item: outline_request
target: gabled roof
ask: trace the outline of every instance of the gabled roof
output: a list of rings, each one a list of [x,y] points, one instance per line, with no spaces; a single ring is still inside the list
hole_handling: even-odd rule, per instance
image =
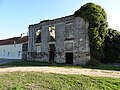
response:
[[[23,36],[25,37],[20,38],[22,37],[15,37],[2,40],[0,40],[0,45],[4,45],[15,44],[21,44],[19,43],[23,44],[21,43],[27,43],[28,41],[28,36]]]
[[[28,43],[28,36],[25,36],[23,37],[19,39],[18,39],[16,43],[18,44],[23,43]]]

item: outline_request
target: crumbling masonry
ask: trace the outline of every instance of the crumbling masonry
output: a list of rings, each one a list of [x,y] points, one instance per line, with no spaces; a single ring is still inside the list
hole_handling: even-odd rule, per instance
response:
[[[50,62],[58,63],[75,64],[82,65],[87,63],[90,59],[90,50],[88,32],[88,22],[83,19],[84,18],[79,17],[75,17],[72,15],[70,16],[68,16],[52,20],[48,20],[42,21],[40,23],[32,25],[29,26],[29,30],[28,45],[28,54],[27,59],[30,61]]]

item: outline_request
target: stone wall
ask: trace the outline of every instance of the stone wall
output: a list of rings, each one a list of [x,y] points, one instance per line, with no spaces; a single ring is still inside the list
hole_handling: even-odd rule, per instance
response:
[[[27,57],[28,45],[27,43],[23,44],[22,45],[22,58],[23,60],[27,60]]]
[[[49,62],[49,58],[48,47],[49,43],[48,45],[49,41],[49,33],[48,26],[44,26],[42,27],[41,36],[41,40],[42,44],[41,42],[41,48],[42,56],[41,60],[45,62]]]
[[[75,37],[74,44],[74,64],[86,64],[86,60],[87,61],[91,58],[88,58],[88,55],[87,57],[86,59],[86,55],[90,54],[88,53],[90,53],[89,46],[88,30],[88,23],[83,20],[82,18],[78,17],[77,16],[74,20],[73,26],[74,28],[74,33]]]
[[[89,45],[88,28],[88,22],[85,22],[84,19],[80,18],[81,17],[68,16],[66,17],[60,18],[48,21],[43,21],[37,24],[31,25],[29,27],[29,32],[28,55],[28,60],[35,61],[47,62],[51,61],[49,59],[50,56],[49,51],[50,38],[49,27],[51,26],[55,26],[55,41],[53,42],[51,42],[55,44],[55,57],[54,62],[59,63],[66,63],[66,59],[65,54],[68,52],[72,52],[73,54],[73,64],[86,64],[90,59],[90,49]],[[39,28],[41,31],[41,42],[39,43],[35,43],[36,35],[36,33]],[[66,51],[65,45],[66,46],[68,46],[71,48],[72,47],[71,51]],[[70,45],[66,45],[69,44],[71,44]],[[71,45],[72,45],[73,43],[73,47]]]
[[[60,63],[65,63],[65,52],[64,47],[65,33],[65,23],[63,22],[61,23],[59,23],[55,25],[56,29],[56,36],[55,43],[56,53],[55,62]]]

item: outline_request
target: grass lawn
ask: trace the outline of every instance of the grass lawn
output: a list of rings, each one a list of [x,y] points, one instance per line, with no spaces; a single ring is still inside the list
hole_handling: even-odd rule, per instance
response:
[[[11,73],[1,73],[0,76],[0,90],[120,90],[120,77],[119,79],[111,78],[100,77],[96,77],[81,75],[65,75],[59,74],[47,73],[31,72],[13,72]]]
[[[31,62],[33,61],[26,62],[28,61],[19,61],[21,62],[16,61],[18,62],[13,62],[5,64],[0,65],[1,66],[45,66],[58,67],[72,68],[88,68],[97,69],[110,70],[115,70],[120,71],[120,66],[118,66],[107,64],[101,64],[93,66],[87,65],[82,66],[78,65],[70,65],[62,64],[48,63],[34,62],[35,61]]]

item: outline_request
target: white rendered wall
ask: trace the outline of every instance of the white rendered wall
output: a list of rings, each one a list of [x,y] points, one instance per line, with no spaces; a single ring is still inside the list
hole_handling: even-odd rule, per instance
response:
[[[0,58],[5,59],[22,59],[22,44],[13,44],[9,45],[0,45]]]

